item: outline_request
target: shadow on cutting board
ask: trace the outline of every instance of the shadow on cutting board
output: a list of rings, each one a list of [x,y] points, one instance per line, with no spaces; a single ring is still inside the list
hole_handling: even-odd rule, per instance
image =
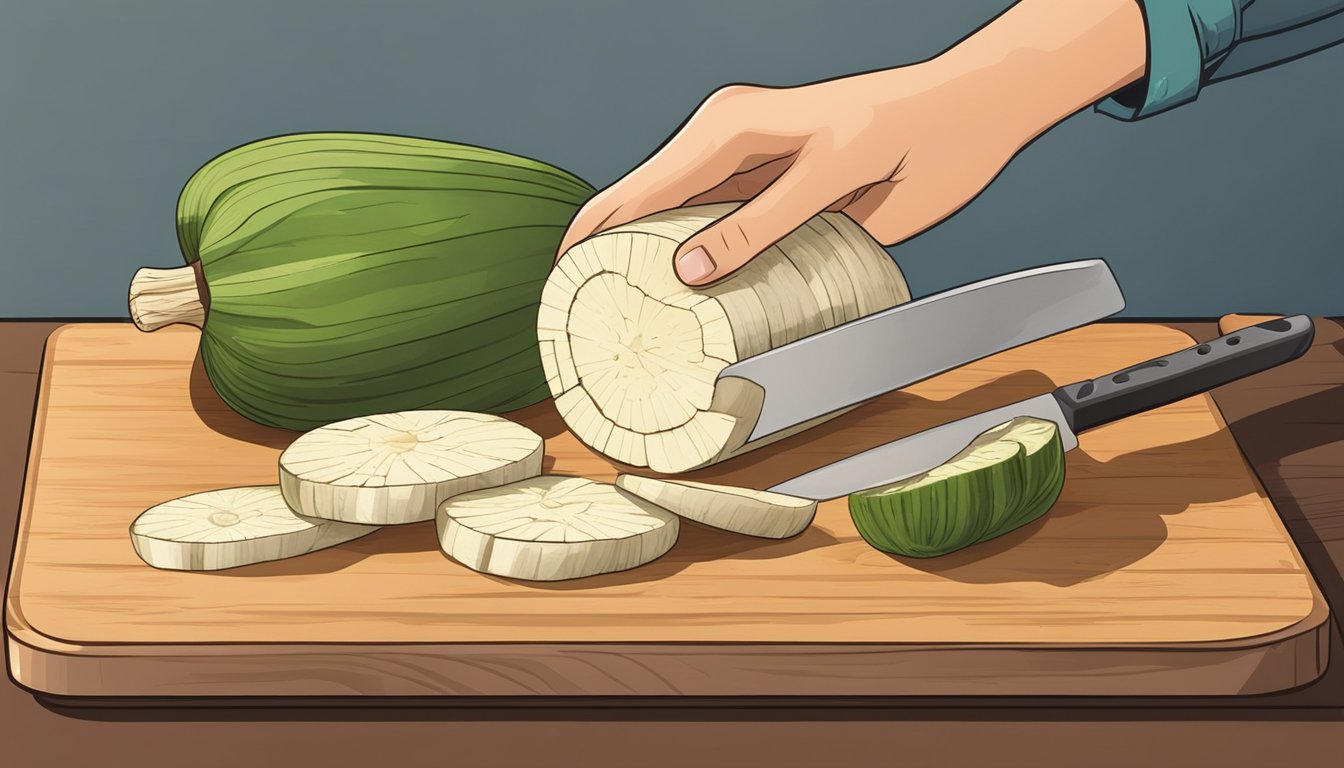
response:
[[[1077,491],[1083,484],[1066,484],[1060,499],[1044,517],[998,538],[941,557],[925,559],[891,556],[894,560],[915,569],[965,583],[1039,582],[1064,587],[1100,577],[1136,562],[1159,547],[1167,537],[1165,517],[1182,513],[1192,505],[1215,503],[1253,492],[1251,487],[1227,477],[1210,476],[1200,459],[1221,456],[1237,449],[1230,431],[1223,429],[1196,439],[1143,449],[1100,460],[1079,449],[1068,454],[1066,478],[1088,478],[1088,498],[1078,498]],[[1141,489],[1141,498],[1132,496],[1134,489]]]
[[[535,582],[502,578],[482,573],[478,577],[523,587],[554,591],[578,591],[665,579],[698,562],[728,558],[750,560],[782,557],[837,543],[838,539],[819,527],[812,527],[792,539],[776,540],[751,538],[684,521],[678,541],[669,553],[648,565],[624,571],[559,582]],[[438,550],[435,522],[426,521],[407,525],[389,526],[359,539],[303,556],[202,573],[208,578],[250,578],[325,574],[341,571],[371,557],[424,552],[437,553],[449,567],[459,567]]]
[[[217,433],[232,439],[281,450],[289,446],[301,433],[267,426],[251,421],[231,409],[217,394],[206,373],[199,349],[192,363],[189,384],[190,399],[194,410],[204,424]],[[544,438],[549,439],[565,431],[566,426],[550,399],[509,413],[508,418],[524,423]]]
[[[1344,354],[1344,327],[1337,321],[1318,319],[1315,347],[1308,359],[1257,374],[1255,386],[1227,387],[1218,395],[1229,429],[1188,442],[1126,454],[1104,462],[1080,452],[1069,455],[1068,473],[1119,476],[1143,474],[1152,477],[1154,465],[1171,465],[1175,456],[1221,450],[1225,439],[1244,455],[1269,493],[1277,499],[1279,513],[1324,592],[1334,602],[1344,591],[1344,579],[1321,542],[1332,538],[1330,529],[1336,517],[1333,509],[1314,520],[1303,510],[1280,472],[1303,474],[1302,465],[1337,466],[1344,447],[1338,416],[1344,412],[1344,385],[1328,386],[1305,395],[1294,385],[1305,376],[1294,368],[1304,365],[1328,365]],[[1100,575],[1130,563],[1157,545],[1156,537],[1147,548],[1115,537],[1160,536],[1166,532],[1163,517],[1183,511],[1189,504],[1219,501],[1230,495],[1182,464],[1159,479],[1167,503],[1152,505],[1146,515],[1120,522],[1089,513],[1086,508],[1061,503],[1039,520],[993,541],[935,560],[895,558],[912,568],[971,583],[984,582],[987,575],[1012,573],[1061,586],[1079,581],[1045,573],[1050,565],[1018,546],[1035,539],[1047,540],[1068,528],[1067,536],[1112,537],[1113,546],[1072,551],[1069,568],[1075,576],[1093,572]]]
[[[547,591],[582,591],[615,586],[662,581],[697,563],[721,559],[759,560],[785,557],[802,552],[834,545],[841,541],[822,528],[811,526],[795,537],[779,540],[749,537],[683,520],[677,542],[669,552],[651,563],[628,570],[576,579],[549,582],[515,580],[484,574],[480,576],[500,583]]]
[[[248,578],[316,575],[339,572],[371,557],[438,551],[434,521],[430,520],[403,525],[388,526],[362,537],[339,545],[301,556],[215,571],[204,571],[199,574],[209,578]]]
[[[1056,505],[1041,519],[999,538],[942,557],[925,559],[890,556],[894,561],[923,572],[966,583],[1038,582],[1063,587],[1091,580],[1131,565],[1157,549],[1168,538],[1165,517],[1182,513],[1192,505],[1213,504],[1255,492],[1242,474],[1228,476],[1224,468],[1227,454],[1238,450],[1231,432],[1225,428],[1198,438],[1133,451],[1102,460],[1079,449],[1068,454],[1067,477],[1088,482],[1068,484]],[[724,558],[755,559],[778,557],[859,539],[851,530],[838,537],[815,525],[794,538],[779,541],[754,539],[684,521],[681,537],[674,549],[654,563],[633,570],[564,582],[511,582],[535,588],[566,591],[659,580],[679,572],[693,563]],[[742,472],[741,463],[771,459],[754,453],[724,465],[722,476]],[[789,441],[755,453],[787,451]],[[861,419],[861,410],[850,415]],[[830,431],[830,424],[817,429]]]
[[[214,431],[229,438],[280,450],[288,446],[300,433],[266,426],[250,421],[232,410],[216,393],[205,370],[199,349],[192,364],[189,382],[189,395],[194,410],[204,424]]]

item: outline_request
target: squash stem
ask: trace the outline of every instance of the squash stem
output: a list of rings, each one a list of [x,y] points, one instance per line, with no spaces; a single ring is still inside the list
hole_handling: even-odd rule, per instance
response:
[[[168,325],[181,323],[203,328],[206,315],[206,308],[198,265],[193,265],[168,269],[142,268],[136,272],[131,282],[129,294],[129,307],[132,320],[140,330],[148,332]]]

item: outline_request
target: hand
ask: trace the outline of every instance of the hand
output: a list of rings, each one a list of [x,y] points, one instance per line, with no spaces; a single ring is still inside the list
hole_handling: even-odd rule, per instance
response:
[[[783,90],[734,85],[719,90],[700,107],[676,136],[640,167],[595,197],[576,217],[561,251],[594,231],[682,205],[746,200],[736,211],[685,242],[676,255],[676,271],[686,284],[702,285],[726,276],[822,210],[843,211],[883,243],[897,243],[940,221],[981,192],[1020,147],[1022,138],[1011,124],[984,114],[973,96],[928,65],[919,65]]]
[[[559,253],[594,233],[665,209],[713,202],[746,201],[732,213],[684,242],[675,255],[677,274],[689,285],[705,285],[726,276],[822,210],[843,211],[884,244],[896,244],[942,221],[978,195],[1020,149],[1060,119],[1142,75],[1145,52],[1143,21],[1134,0],[1077,3],[1070,0],[1025,0],[977,34],[937,58],[919,64],[791,88],[728,86],[714,93],[661,149],[629,174],[594,197],[578,212],[562,242]]]

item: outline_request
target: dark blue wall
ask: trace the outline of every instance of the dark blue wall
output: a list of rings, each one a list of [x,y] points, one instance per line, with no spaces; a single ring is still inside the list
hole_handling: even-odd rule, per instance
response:
[[[640,160],[714,87],[728,80],[788,84],[922,59],[943,48],[1005,7],[1005,1],[797,0],[611,0],[528,1],[150,0],[0,0],[0,316],[124,316],[126,284],[135,267],[179,264],[172,219],[177,191],[196,166],[227,147],[272,134],[310,130],[387,131],[467,141],[547,159],[604,186]],[[951,221],[894,250],[918,294],[1022,266],[1094,255],[1109,258],[1129,297],[1128,314],[1198,316],[1257,309],[1344,315],[1344,45],[1268,71],[1212,86],[1196,103],[1141,123],[1126,124],[1086,111],[1023,152],[989,191]]]

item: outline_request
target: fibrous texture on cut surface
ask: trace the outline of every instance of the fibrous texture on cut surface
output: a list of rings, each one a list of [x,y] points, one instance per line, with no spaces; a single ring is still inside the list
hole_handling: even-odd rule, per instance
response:
[[[251,486],[208,491],[165,502],[143,512],[130,526],[131,540],[137,554],[151,566],[166,569],[202,571],[217,570],[291,557],[330,547],[375,532],[378,527],[302,517],[294,513],[285,502],[278,486]]]
[[[425,410],[360,417],[331,424],[302,435],[280,456],[280,479],[286,502],[303,514],[321,518],[371,524],[401,524],[431,519],[439,502],[453,495],[513,482],[540,474],[544,448],[542,438],[527,428],[501,417],[467,412]]]
[[[653,504],[623,492],[612,485],[574,477],[542,476],[498,488],[483,490],[450,498],[441,505],[436,519],[441,548],[448,556],[475,570],[509,578],[550,581],[575,578],[628,569],[650,562],[671,549],[679,533],[679,518]]]
[[[806,528],[815,516],[818,501],[789,495],[730,486],[678,480],[665,480],[622,474],[616,480],[617,487],[681,516],[710,526],[748,535],[776,539],[794,536]]]
[[[590,447],[618,461],[663,472],[680,472],[719,461],[766,444],[766,440],[746,442],[760,412],[762,390],[737,378],[716,379],[726,365],[909,300],[909,292],[900,270],[884,249],[846,215],[825,213],[814,218],[729,277],[705,288],[689,288],[676,277],[672,260],[679,243],[733,209],[732,205],[712,205],[668,211],[603,232],[574,246],[561,257],[544,288],[538,318],[538,336],[543,366],[558,409],[572,431]],[[800,376],[844,375],[844,371],[799,371]],[[820,420],[771,436],[775,440]]]

